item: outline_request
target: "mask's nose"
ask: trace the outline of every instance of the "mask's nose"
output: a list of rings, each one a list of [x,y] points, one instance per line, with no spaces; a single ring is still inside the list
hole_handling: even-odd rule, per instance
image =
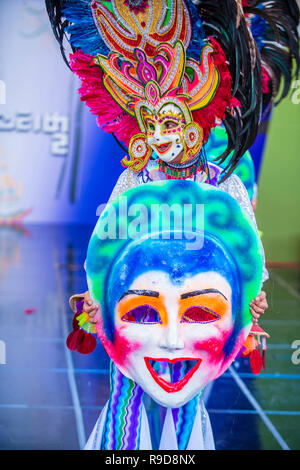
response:
[[[161,132],[161,128],[159,124],[156,124],[155,132],[154,134],[154,138],[156,141],[160,141],[161,137],[162,137]]]
[[[159,345],[162,348],[170,350],[179,350],[184,348],[184,343],[180,336],[179,331],[179,329],[178,320],[173,319],[173,322],[172,320],[164,327],[164,331],[161,337],[161,339]]]

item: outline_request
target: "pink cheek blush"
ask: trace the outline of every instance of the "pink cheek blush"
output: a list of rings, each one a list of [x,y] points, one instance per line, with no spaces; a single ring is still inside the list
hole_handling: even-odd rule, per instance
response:
[[[226,363],[231,362],[236,358],[243,347],[244,343],[247,338],[248,334],[247,335],[248,331],[244,328],[240,333],[238,337],[237,338],[234,349],[232,351],[226,358]]]
[[[115,331],[115,337],[113,342],[109,341],[105,335],[102,323],[99,321],[97,324],[97,333],[101,341],[106,352],[115,364],[122,366],[127,364],[130,357],[134,352],[140,348],[140,344],[137,342],[130,341],[122,334],[122,330],[127,327],[122,327]]]
[[[133,356],[135,351],[137,351],[142,346],[137,342],[129,341],[122,333],[123,328],[127,328],[125,327],[121,327],[120,329],[115,331],[115,338],[113,344],[116,356],[116,360],[120,365],[124,365],[128,362],[129,356]]]
[[[225,342],[227,338],[227,335],[226,338],[210,338],[204,341],[197,341],[193,344],[193,348],[195,352],[195,354],[201,356],[201,354],[199,355],[198,351],[207,351],[209,354],[213,362],[218,362],[223,359],[224,355],[224,351],[223,350]]]

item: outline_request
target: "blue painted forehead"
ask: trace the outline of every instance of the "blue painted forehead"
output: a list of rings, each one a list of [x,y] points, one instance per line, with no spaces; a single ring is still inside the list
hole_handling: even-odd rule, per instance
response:
[[[149,271],[164,271],[169,275],[171,282],[175,285],[182,284],[186,278],[191,277],[199,273],[211,271],[218,273],[226,279],[231,286],[233,291],[237,291],[238,282],[237,275],[237,271],[233,261],[218,242],[206,234],[203,246],[200,250],[186,250],[186,240],[160,240],[146,239],[142,243],[132,244],[115,265],[111,273],[108,286],[107,298],[109,305],[109,310],[113,312],[116,304],[122,294],[128,290],[136,278],[142,274]]]

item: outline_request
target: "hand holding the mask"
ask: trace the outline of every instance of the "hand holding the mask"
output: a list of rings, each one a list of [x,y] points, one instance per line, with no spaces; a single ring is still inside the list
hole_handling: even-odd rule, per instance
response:
[[[258,321],[261,315],[265,313],[265,311],[268,307],[268,305],[266,297],[266,293],[262,290],[259,295],[254,299],[251,301],[250,306],[250,311],[253,317],[253,319],[254,323],[258,323]]]
[[[99,307],[97,304],[93,304],[93,302],[90,296],[89,291],[86,291],[84,294],[84,298],[83,311],[89,315],[89,321],[92,323],[97,323],[98,319],[98,315],[95,314],[99,311]]]

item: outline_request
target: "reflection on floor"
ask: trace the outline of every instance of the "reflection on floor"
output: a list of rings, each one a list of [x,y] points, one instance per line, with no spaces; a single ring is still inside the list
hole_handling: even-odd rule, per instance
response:
[[[68,298],[72,293],[85,291],[86,287],[83,265],[87,243],[92,231],[90,227],[40,227],[34,226],[24,231],[0,226],[0,384],[0,449],[82,449],[109,394],[108,373],[109,362],[100,343],[93,355],[85,356],[69,352],[65,346],[65,339],[71,327],[72,314],[68,307]],[[261,324],[271,336],[267,353],[267,371],[256,377],[251,372],[246,358],[238,361],[206,392],[206,403],[211,418],[217,449],[300,449],[300,365],[292,363],[292,343],[300,338],[300,298],[299,271],[273,269],[270,273],[270,279],[265,286],[270,307]]]

